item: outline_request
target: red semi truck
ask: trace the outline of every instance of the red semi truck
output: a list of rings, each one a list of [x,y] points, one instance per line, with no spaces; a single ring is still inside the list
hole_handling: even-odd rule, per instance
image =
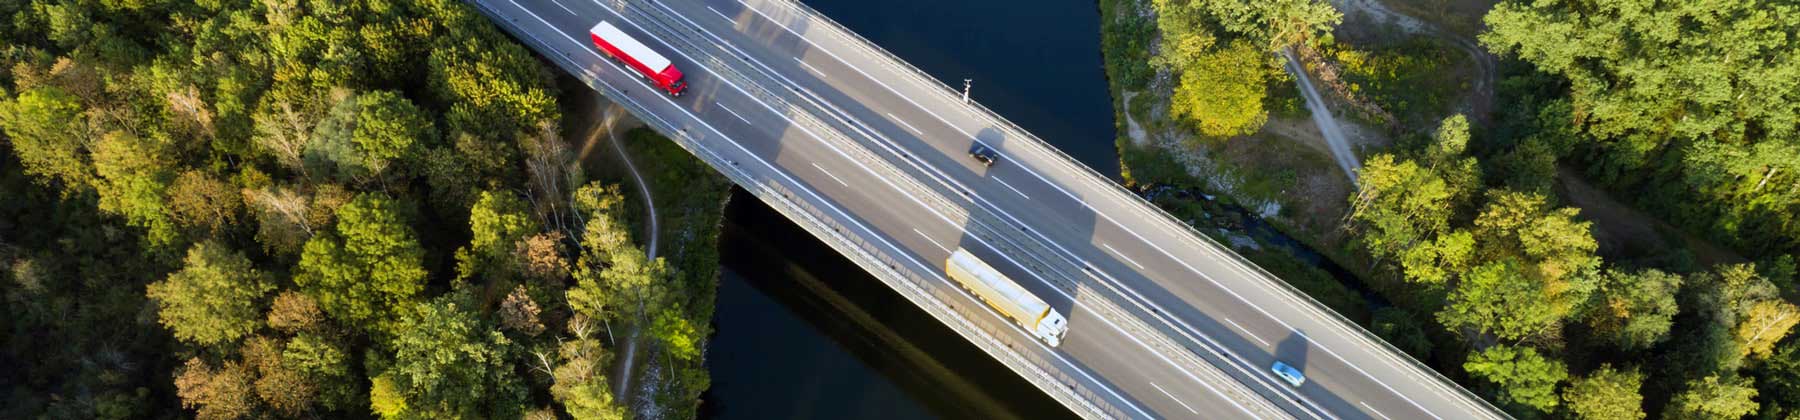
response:
[[[674,96],[680,96],[685,90],[687,86],[683,80],[683,73],[674,67],[671,61],[642,43],[605,21],[601,21],[590,30],[592,41],[606,54],[626,64],[659,88]]]

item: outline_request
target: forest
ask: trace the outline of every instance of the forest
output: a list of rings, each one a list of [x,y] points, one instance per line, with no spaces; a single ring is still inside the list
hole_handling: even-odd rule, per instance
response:
[[[659,258],[644,248],[643,208],[634,190],[585,169],[563,137],[565,123],[553,71],[464,3],[452,0],[199,0],[0,0],[0,177],[0,350],[1,418],[625,418],[650,410],[661,417],[693,418],[709,379],[702,365],[716,286],[715,236],[728,184],[666,140],[642,128],[623,140],[660,162],[654,188],[690,212],[664,224],[699,230]],[[658,385],[629,401],[617,401],[609,377],[649,365]],[[645,344],[636,365],[622,365],[616,350],[636,340]]]
[[[1408,85],[1407,62],[1370,74],[1357,93],[1402,122],[1384,125],[1395,140],[1386,147],[1365,149],[1357,183],[1348,194],[1321,197],[1345,203],[1326,236],[1347,238],[1322,250],[1358,276],[1383,302],[1367,302],[1342,286],[1297,285],[1518,418],[1675,419],[1795,418],[1800,415],[1800,341],[1791,332],[1800,320],[1795,260],[1800,257],[1800,65],[1800,3],[1745,0],[1666,2],[1643,0],[1458,1],[1392,0],[1384,4],[1427,10],[1477,2],[1485,9],[1475,42],[1500,62],[1490,114],[1461,110],[1438,113],[1383,93],[1381,85]],[[1313,72],[1357,73],[1371,54],[1342,42],[1341,12],[1322,0],[1102,0],[1104,43],[1114,89],[1161,95],[1162,104],[1132,103],[1122,114],[1164,119],[1203,146],[1253,140],[1284,107],[1283,59],[1292,51]],[[1728,249],[1705,256],[1690,246],[1605,248],[1597,242],[1596,213],[1572,204],[1569,179],[1585,180],[1670,228],[1643,226],[1676,243],[1712,242]],[[1121,139],[1129,183],[1203,189],[1218,185],[1192,179],[1171,158],[1148,155]],[[1407,43],[1401,58],[1423,63],[1444,52]]]

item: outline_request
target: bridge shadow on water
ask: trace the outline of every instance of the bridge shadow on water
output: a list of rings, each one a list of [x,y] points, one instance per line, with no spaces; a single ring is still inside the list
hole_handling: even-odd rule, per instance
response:
[[[927,417],[957,419],[1053,419],[1073,417],[1069,412],[872,276],[744,191],[735,189],[720,242],[722,270],[715,334],[708,351],[714,386],[703,397],[702,418],[715,419],[817,418],[906,419]]]
[[[1127,311],[1239,381],[1254,384],[1251,388],[1290,410],[1297,403],[1285,384],[1271,374],[1268,367],[1278,358],[1306,372],[1309,343],[1303,336],[1288,331],[1273,348],[1210,315],[1249,311],[1234,300],[1222,307],[1197,308],[1190,304],[1196,293],[1223,293],[1187,270],[1161,270],[1156,273],[1176,273],[1177,278],[1153,278],[1150,271],[1132,268],[1153,255],[1124,255],[1105,247],[1104,238],[1128,238],[1135,234],[1100,216],[1085,200],[1114,200],[1102,194],[1084,194],[1078,189],[1070,190],[1071,197],[1021,166],[1013,154],[1030,149],[1021,143],[1035,140],[1017,138],[996,126],[984,127],[970,135],[932,136],[918,130],[935,125],[943,132],[936,115],[911,115],[907,120],[866,104],[879,103],[887,109],[909,109],[913,105],[870,96],[878,93],[835,88],[843,82],[830,80],[813,71],[795,69],[781,72],[786,81],[811,88],[783,93],[801,99],[780,112],[791,114],[823,109],[819,119],[836,127],[848,127],[847,134],[868,150],[970,211],[971,217],[960,221],[963,234],[950,248],[962,247],[996,267],[1067,316],[1072,330],[1061,350],[1068,352],[1105,352],[1136,344],[1116,333],[1099,334],[1101,321],[1086,302],[1078,305],[1074,298],[1103,299]],[[790,33],[816,30],[810,22],[790,22],[785,29],[748,11],[721,6],[738,30],[784,51],[795,51],[793,59],[825,63],[837,61]],[[1313,402],[1337,414],[1359,412],[1358,407],[1310,383],[1297,390]],[[969,148],[976,140],[1001,152],[1001,160],[992,167],[982,166],[967,155]],[[809,137],[785,121],[760,121],[756,124],[780,123],[787,142]],[[745,147],[775,147],[774,160],[799,149],[772,139],[772,143]],[[1244,360],[1220,360],[1208,340],[1233,351]],[[805,168],[803,156],[787,156],[785,167]],[[1042,267],[1058,267],[1075,278],[1039,272]],[[942,256],[928,256],[926,264],[942,267]],[[1000,337],[1015,348],[1031,344],[1018,342],[1015,337]],[[1087,241],[1044,241],[1039,235],[1049,238],[1083,238]],[[795,63],[763,63],[777,69],[790,69]],[[1089,366],[1072,359],[1068,361],[1091,370],[1107,366]],[[1062,158],[1031,153],[1028,159]],[[691,107],[710,106],[711,101],[695,101]],[[905,91],[911,84],[887,81]],[[860,185],[852,188],[886,188],[878,185]],[[915,133],[892,137],[882,133]],[[1114,214],[1114,219],[1139,216]],[[1041,366],[1053,366],[1045,360],[1037,360]],[[1229,283],[1236,273],[1220,279]],[[940,109],[939,114],[963,111]],[[1045,358],[1028,351],[1026,357]],[[887,232],[897,237],[908,232]],[[1139,393],[1142,398],[1161,397]],[[1003,316],[990,310],[991,317]]]

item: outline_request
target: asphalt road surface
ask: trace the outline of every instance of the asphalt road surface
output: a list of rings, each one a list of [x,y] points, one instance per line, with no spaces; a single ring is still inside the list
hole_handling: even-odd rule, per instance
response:
[[[700,140],[702,152],[733,164],[727,169],[779,188],[840,222],[845,230],[913,266],[900,267],[940,279],[929,292],[963,311],[1017,351],[1092,389],[1085,392],[1120,416],[1172,418],[1263,418],[1268,403],[1302,418],[1496,418],[1504,415],[1309,301],[1216,244],[1202,238],[1037,140],[964,104],[955,95],[833,26],[782,0],[595,0],[480,0],[475,3],[503,19],[542,54],[625,92],[627,98]],[[957,247],[967,248],[1068,315],[1071,330],[1062,346],[1049,349],[942,278],[943,259]],[[588,39],[587,30],[600,20],[609,21],[670,58],[687,76],[689,90],[683,97],[671,98],[600,53]],[[1302,369],[1309,380],[1296,388],[1282,382],[1267,370],[1276,359]],[[965,153],[977,140],[1000,151],[999,163],[986,168]],[[1139,330],[1148,325],[1192,355],[1169,354]],[[1122,307],[1134,320],[1102,315],[1108,305]],[[1064,279],[1031,267],[1070,266]],[[1045,249],[1033,256],[1004,252],[1007,247]],[[1198,357],[1212,365],[1199,370],[1181,358]],[[1011,232],[997,240],[973,232]],[[1267,401],[1245,401],[1245,388]]]

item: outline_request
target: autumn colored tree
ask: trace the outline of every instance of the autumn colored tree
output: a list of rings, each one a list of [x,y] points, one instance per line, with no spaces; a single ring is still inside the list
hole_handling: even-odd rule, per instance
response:
[[[1664,407],[1664,419],[1738,419],[1757,411],[1759,404],[1754,400],[1758,393],[1751,379],[1733,375],[1723,377],[1711,376],[1688,382],[1686,390],[1679,393]]]
[[[1587,323],[1597,335],[1625,350],[1642,350],[1661,342],[1667,338],[1678,310],[1676,295],[1683,281],[1681,276],[1651,269],[1633,273],[1609,270],[1602,274],[1587,317]]]
[[[197,357],[188,360],[176,377],[174,382],[183,407],[196,410],[196,418],[228,420],[247,417],[256,412],[257,398],[254,392],[254,374],[247,366],[237,362],[228,362],[216,368]]]
[[[623,408],[614,402],[603,373],[610,356],[593,336],[596,328],[593,321],[581,315],[576,315],[567,325],[568,333],[573,339],[562,342],[558,347],[555,357],[558,362],[553,369],[554,384],[551,389],[552,394],[570,416],[580,419],[614,420],[626,418]]]

